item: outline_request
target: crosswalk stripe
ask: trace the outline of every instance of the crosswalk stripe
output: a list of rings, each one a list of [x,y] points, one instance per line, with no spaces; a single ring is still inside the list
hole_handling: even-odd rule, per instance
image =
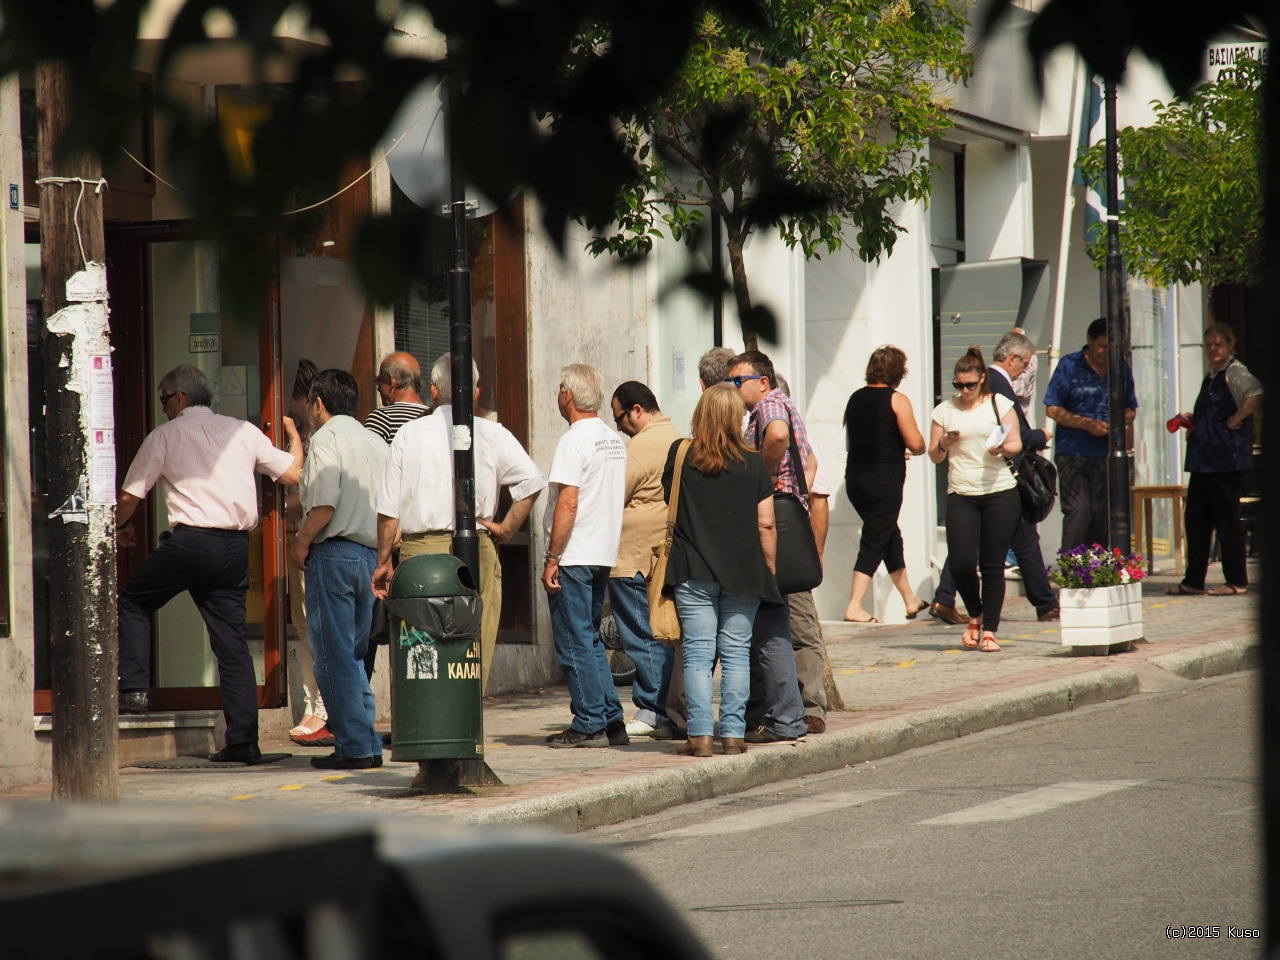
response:
[[[1046,812],[1064,805],[1088,800],[1114,792],[1138,786],[1146,782],[1139,780],[1113,780],[1090,782],[1064,782],[988,802],[941,816],[921,821],[919,825],[957,825],[1014,820]]]
[[[829,812],[836,809],[859,806],[873,801],[898,795],[901,791],[868,790],[846,792],[815,797],[797,799],[655,834],[651,839],[667,839],[725,835],[755,830]]]

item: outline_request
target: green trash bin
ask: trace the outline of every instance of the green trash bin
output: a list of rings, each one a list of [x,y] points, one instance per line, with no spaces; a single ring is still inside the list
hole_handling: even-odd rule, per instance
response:
[[[400,761],[483,758],[481,642],[481,602],[464,562],[449,554],[425,554],[403,560],[395,572],[386,604],[391,625],[392,681],[392,760]]]

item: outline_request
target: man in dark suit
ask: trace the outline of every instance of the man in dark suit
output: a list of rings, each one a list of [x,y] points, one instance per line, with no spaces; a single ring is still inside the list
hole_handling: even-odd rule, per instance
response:
[[[1013,389],[1013,381],[1027,366],[1034,354],[1034,343],[1022,333],[1011,332],[1004,335],[996,346],[987,379],[992,393],[1003,396],[1013,401],[1019,425],[1023,451],[1039,451],[1047,448],[1049,439],[1044,429],[1032,429]],[[1048,582],[1036,525],[1024,521],[1020,523],[1012,541],[1011,548],[1019,565],[1027,597],[1035,608],[1039,621],[1055,621],[1059,619],[1058,601]],[[945,564],[929,613],[945,622],[963,622],[954,608],[955,590],[949,569]],[[1021,457],[1020,453],[1014,462],[1016,467]]]

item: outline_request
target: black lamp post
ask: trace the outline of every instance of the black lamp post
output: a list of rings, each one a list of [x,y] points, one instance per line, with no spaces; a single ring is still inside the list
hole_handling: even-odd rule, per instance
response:
[[[1116,125],[1116,90],[1114,81],[1107,79],[1104,86],[1106,141],[1107,241],[1106,268],[1108,363],[1107,371],[1109,419],[1107,471],[1108,476],[1109,536],[1111,546],[1129,552],[1131,548],[1131,511],[1130,464],[1126,441],[1126,421],[1125,358],[1128,352],[1129,334],[1124,305],[1125,276],[1119,248],[1118,191],[1118,159]]]

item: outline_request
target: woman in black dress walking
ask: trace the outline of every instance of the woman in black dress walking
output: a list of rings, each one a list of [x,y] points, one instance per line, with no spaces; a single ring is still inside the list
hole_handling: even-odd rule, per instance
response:
[[[896,390],[906,373],[906,353],[890,344],[873,350],[866,371],[866,386],[852,393],[843,416],[847,443],[846,492],[854,508],[863,521],[860,548],[853,575],[850,600],[843,619],[855,623],[879,622],[865,609],[863,601],[874,574],[882,562],[905,604],[907,619],[912,619],[928,604],[913,591],[905,566],[903,540],[897,523],[902,503],[906,459],[925,453],[926,443],[917,425],[909,398]]]

